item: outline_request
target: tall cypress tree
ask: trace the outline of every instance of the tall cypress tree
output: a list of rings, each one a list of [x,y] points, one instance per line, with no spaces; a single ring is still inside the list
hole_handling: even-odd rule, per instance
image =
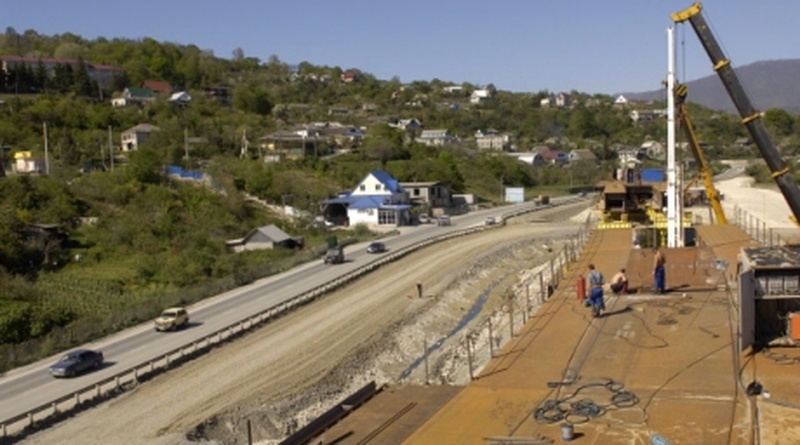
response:
[[[73,71],[72,80],[72,91],[79,96],[92,96],[92,85],[87,68],[87,66],[83,58],[79,57]]]

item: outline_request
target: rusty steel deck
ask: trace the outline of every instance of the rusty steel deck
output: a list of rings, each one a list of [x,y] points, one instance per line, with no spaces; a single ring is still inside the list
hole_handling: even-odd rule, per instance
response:
[[[392,393],[385,394],[382,411],[372,401],[324,435],[338,443],[477,444],[559,443],[566,434],[579,444],[646,444],[663,439],[673,444],[756,444],[756,435],[775,437],[791,428],[800,410],[800,356],[793,351],[772,351],[771,356],[737,351],[736,291],[733,287],[739,249],[753,243],[745,233],[732,226],[698,226],[698,247],[666,250],[667,294],[653,295],[653,251],[632,248],[632,229],[595,230],[583,253],[555,293],[468,386],[444,391],[428,388],[398,390],[395,402],[388,401]],[[630,283],[630,294],[608,298],[606,315],[595,319],[577,297],[577,276],[584,275],[590,262],[609,279],[619,268],[626,267]],[[757,379],[774,390],[767,395],[780,403],[765,404],[763,396],[747,396],[745,385]]]

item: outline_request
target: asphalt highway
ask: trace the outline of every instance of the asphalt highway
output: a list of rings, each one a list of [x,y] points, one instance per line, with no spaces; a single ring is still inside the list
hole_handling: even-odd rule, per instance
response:
[[[156,359],[175,349],[201,339],[210,334],[315,288],[376,260],[381,256],[366,253],[366,243],[345,247],[345,263],[326,266],[321,259],[203,301],[189,308],[191,320],[188,328],[175,332],[163,333],[155,332],[151,323],[145,323],[84,346],[103,351],[106,362],[101,369],[68,379],[54,379],[47,370],[63,353],[6,373],[0,379],[0,423],[72,394],[82,388],[96,384],[134,366]],[[415,244],[440,234],[462,230],[470,226],[483,225],[486,216],[492,216],[499,221],[501,213],[536,208],[535,203],[523,203],[517,205],[480,211],[453,217],[451,226],[443,227],[430,224],[400,228],[400,234],[383,240],[389,253]],[[575,196],[552,200],[554,205],[579,199]]]

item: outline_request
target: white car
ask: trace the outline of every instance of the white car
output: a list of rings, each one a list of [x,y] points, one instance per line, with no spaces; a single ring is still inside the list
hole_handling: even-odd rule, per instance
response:
[[[487,216],[485,219],[485,225],[487,225],[487,226],[496,224],[496,219],[492,216]]]

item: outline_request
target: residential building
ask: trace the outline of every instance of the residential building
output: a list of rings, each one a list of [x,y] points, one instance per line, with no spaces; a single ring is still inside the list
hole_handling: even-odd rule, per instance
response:
[[[259,139],[259,142],[266,151],[266,158],[274,160],[295,159],[306,157],[315,157],[320,155],[323,149],[327,150],[325,142],[327,140],[317,128],[304,126],[289,130],[280,130]]]
[[[595,154],[589,149],[573,149],[568,154],[568,160],[570,163],[584,161],[597,162],[597,158]]]
[[[538,152],[546,162],[546,163],[551,165],[556,164],[566,164],[569,160],[568,154],[561,150],[553,149],[547,147],[539,148]]]
[[[451,135],[447,129],[433,129],[429,130],[423,130],[417,140],[420,143],[431,146],[442,146],[452,142],[456,139]]]
[[[328,110],[328,115],[335,116],[347,116],[350,112],[348,108],[346,107],[330,107]]]
[[[415,133],[421,131],[422,127],[422,123],[418,119],[414,118],[410,118],[408,119],[400,119],[394,123],[389,123],[389,126],[400,129],[407,132]]]
[[[646,155],[646,151],[638,147],[623,147],[616,150],[617,152],[620,164],[624,166],[634,166],[640,164],[642,159],[644,159]]]
[[[145,123],[143,124],[139,124],[131,128],[126,130],[121,133],[121,148],[123,152],[128,152],[137,150],[141,144],[145,143],[152,135],[154,133],[160,130],[157,126]]]
[[[227,106],[231,106],[232,93],[231,87],[225,86],[206,86],[201,88],[201,91],[204,97],[215,101],[222,105]]]
[[[358,127],[347,125],[348,126],[331,127],[324,130],[323,134],[330,139],[332,139],[337,147],[343,147],[350,148],[360,146],[364,138],[364,132]]]
[[[186,91],[181,91],[172,94],[167,101],[178,106],[185,106],[193,100],[192,96]]]
[[[240,252],[250,250],[257,250],[281,248],[289,248],[302,247],[303,243],[302,237],[292,237],[273,224],[254,229],[243,238],[230,240],[226,241],[226,245],[236,252]]]
[[[511,136],[504,133],[502,134],[496,130],[492,129],[488,129],[486,130],[478,130],[475,134],[475,139],[478,149],[483,150],[491,150],[502,151],[508,148],[511,143]]]
[[[156,98],[156,94],[148,88],[132,87],[128,87],[123,91],[121,97],[113,98],[111,101],[113,107],[142,106],[154,102]]]
[[[171,85],[167,82],[163,80],[156,80],[151,79],[143,81],[140,85],[140,87],[149,89],[159,96],[168,97],[173,93],[173,89]]]
[[[485,102],[491,98],[493,94],[491,89],[478,89],[473,91],[470,97],[470,103],[475,104],[480,104]]]
[[[400,226],[409,224],[411,203],[408,192],[403,188],[397,180],[384,170],[375,170],[367,173],[363,179],[350,191],[346,192],[335,198],[324,200],[321,204],[322,212],[326,220],[338,225],[347,225],[364,224],[376,226]]]
[[[452,199],[450,189],[447,185],[439,182],[401,182],[400,185],[408,192],[411,203],[416,206],[426,206],[429,208],[448,208],[452,206]]]
[[[43,158],[33,156],[31,151],[22,151],[14,154],[14,162],[12,170],[16,173],[40,173],[44,172],[46,168],[45,161]]]
[[[530,165],[533,168],[537,168],[544,167],[549,165],[548,161],[538,152],[535,149],[529,152],[507,153],[507,155],[517,159],[517,161]]]
[[[664,145],[657,141],[647,141],[641,144],[640,149],[644,150],[647,157],[656,158],[661,156],[665,151]]]
[[[354,70],[348,70],[341,74],[341,80],[347,83],[350,83],[355,81],[358,80],[358,72]]]
[[[572,99],[570,94],[561,92],[557,96],[556,94],[555,103],[557,107],[559,107],[563,108],[570,107],[572,104]]]
[[[657,110],[631,110],[629,114],[631,120],[635,123],[648,122],[653,121],[664,115],[663,111]]]

